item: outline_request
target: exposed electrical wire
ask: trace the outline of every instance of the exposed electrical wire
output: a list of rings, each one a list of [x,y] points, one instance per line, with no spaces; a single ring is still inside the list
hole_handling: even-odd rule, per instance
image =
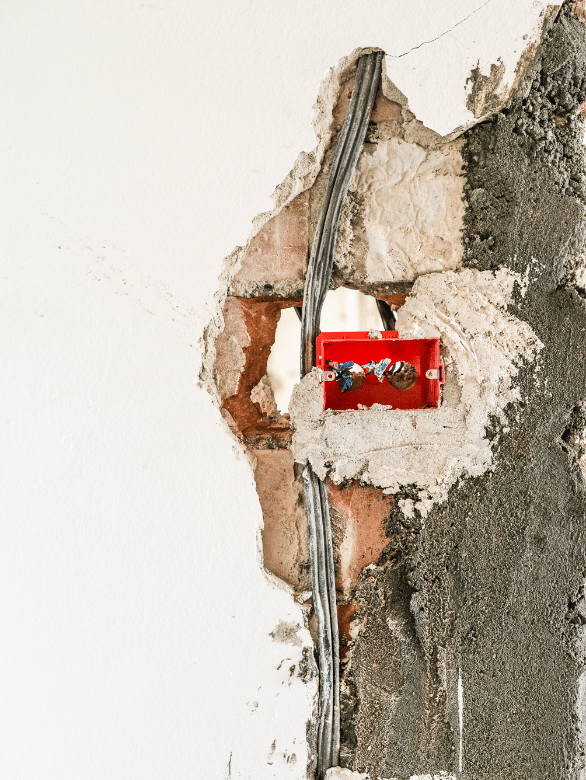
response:
[[[378,51],[362,56],[358,59],[352,95],[331,166],[312,246],[305,283],[301,325],[301,377],[316,365],[316,339],[319,333],[322,307],[331,282],[335,249],[342,209],[353,172],[361,152],[380,80],[383,52]],[[316,620],[318,661],[320,674],[319,689],[317,744],[317,780],[323,780],[328,768],[338,765],[340,741],[339,664],[339,643],[333,549],[328,499],[325,484],[307,463],[303,472],[303,478],[308,522],[313,602]]]
[[[396,330],[395,329],[397,318],[396,313],[387,302],[379,299],[376,300],[377,307],[383,323],[385,330],[390,331]]]

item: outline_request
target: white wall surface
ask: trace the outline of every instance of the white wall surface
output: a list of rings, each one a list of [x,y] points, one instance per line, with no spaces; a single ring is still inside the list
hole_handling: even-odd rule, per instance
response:
[[[283,659],[298,659],[300,647],[274,642],[268,635],[280,620],[300,621],[300,612],[287,593],[266,581],[258,565],[256,535],[262,519],[249,467],[237,454],[208,395],[196,385],[200,362],[198,341],[209,318],[222,258],[248,238],[252,217],[271,208],[269,197],[301,152],[315,147],[310,111],[325,71],[357,47],[378,46],[390,54],[386,68],[425,123],[443,134],[472,119],[465,106],[465,79],[479,60],[483,73],[500,57],[513,69],[527,34],[534,34],[544,2],[435,0],[416,11],[409,0],[303,0],[285,3],[251,0],[207,3],[184,0],[6,0],[0,10],[1,145],[3,194],[0,224],[0,503],[2,514],[0,529],[0,778],[6,780],[143,780],[304,777],[306,721],[314,688],[288,679]]]

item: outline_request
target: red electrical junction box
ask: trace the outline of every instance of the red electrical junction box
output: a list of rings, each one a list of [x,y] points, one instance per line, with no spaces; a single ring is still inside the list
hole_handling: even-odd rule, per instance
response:
[[[440,360],[439,339],[401,339],[397,331],[367,332],[323,332],[317,338],[317,367],[323,370],[324,410],[332,412],[357,410],[379,404],[402,410],[430,408],[438,408],[440,400],[440,386],[444,381],[444,368]]]

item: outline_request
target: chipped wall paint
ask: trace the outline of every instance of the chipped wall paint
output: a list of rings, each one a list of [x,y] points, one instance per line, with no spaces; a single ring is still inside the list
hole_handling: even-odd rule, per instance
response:
[[[390,77],[404,94],[409,96],[410,108],[424,125],[445,136],[486,116],[503,105],[516,87],[526,91],[528,84],[524,81],[536,43],[540,39],[544,24],[552,20],[558,11],[560,3],[523,0],[512,3],[507,0],[486,0],[468,7],[466,18],[456,27],[449,29],[427,44],[430,56],[441,65],[435,73],[422,68],[417,56],[417,50],[397,54],[387,49],[387,69]],[[468,56],[466,45],[462,50],[457,42],[464,32],[468,46],[475,48],[474,62]],[[427,96],[434,87],[439,90],[432,110]]]
[[[322,409],[322,390],[316,370],[308,375],[295,387],[289,408],[294,429],[293,452],[299,463],[309,459],[320,478],[329,475],[336,482],[354,479],[383,488],[386,493],[396,493],[402,486],[411,485],[418,487],[419,498],[414,507],[425,516],[433,500],[443,500],[450,486],[462,475],[478,476],[490,468],[492,453],[486,429],[492,415],[499,415],[507,405],[518,399],[518,391],[510,383],[522,361],[533,360],[542,345],[527,324],[520,321],[505,311],[520,276],[502,269],[494,273],[469,270],[429,274],[418,279],[404,307],[400,308],[397,328],[403,338],[440,338],[443,345],[447,379],[440,408],[410,411],[372,409],[354,412],[324,413]],[[413,507],[402,504],[409,514]]]

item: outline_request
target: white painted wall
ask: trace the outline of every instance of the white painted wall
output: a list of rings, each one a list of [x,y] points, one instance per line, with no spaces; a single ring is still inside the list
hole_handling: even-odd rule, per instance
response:
[[[0,74],[3,82],[0,138],[4,195],[0,223],[0,447],[1,459],[0,776],[5,780],[145,780],[304,777],[305,727],[313,688],[287,677],[301,647],[273,642],[268,634],[280,620],[299,621],[300,613],[286,592],[269,583],[258,568],[256,538],[261,516],[248,465],[239,459],[207,394],[196,386],[200,357],[198,342],[210,314],[222,258],[248,238],[252,217],[270,208],[269,196],[301,151],[314,147],[310,111],[326,69],[360,46],[378,46],[390,53],[387,69],[425,123],[444,134],[472,118],[465,107],[465,79],[478,60],[484,73],[499,56],[513,69],[524,34],[533,34],[544,2],[435,0],[416,13],[408,0],[328,1],[195,3],[188,0],[11,0],[1,10]]]

